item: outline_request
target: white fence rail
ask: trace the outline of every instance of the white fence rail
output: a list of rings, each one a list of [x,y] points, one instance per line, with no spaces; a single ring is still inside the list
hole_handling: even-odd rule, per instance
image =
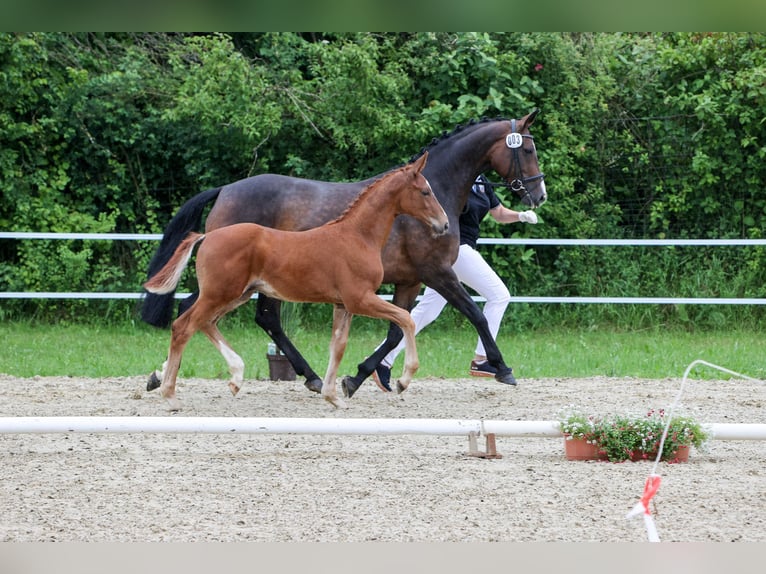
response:
[[[480,238],[478,244],[483,245],[522,245],[527,246],[542,245],[583,246],[637,246],[652,247],[675,246],[766,246],[766,239],[574,239],[508,238]],[[696,298],[674,297],[563,297],[512,296],[512,302],[519,303],[603,304],[694,304],[743,305],[766,305],[766,298]],[[102,240],[157,241],[162,239],[162,234],[92,233],[9,232],[0,232],[0,240]],[[144,296],[142,292],[0,292],[0,299],[140,299]],[[175,298],[180,299],[186,298],[190,293],[176,293]],[[480,297],[473,297],[478,303],[485,300]],[[380,295],[385,299],[391,299],[391,295]]]

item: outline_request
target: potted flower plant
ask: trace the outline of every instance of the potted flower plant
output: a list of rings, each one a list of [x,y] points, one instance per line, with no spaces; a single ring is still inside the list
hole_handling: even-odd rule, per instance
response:
[[[565,450],[568,460],[583,460],[606,459],[606,453],[601,450],[598,443],[600,419],[593,415],[588,415],[570,409],[560,420],[560,428],[565,438]]]
[[[567,444],[572,441],[584,441],[591,445],[594,454],[589,458],[604,458],[613,461],[656,459],[662,441],[661,460],[680,462],[688,459],[690,446],[701,449],[708,438],[708,434],[699,422],[690,417],[672,417],[668,426],[667,412],[663,409],[652,409],[642,415],[636,416],[618,414],[601,417],[585,414],[569,409],[560,420],[560,428],[567,441],[565,445],[568,450],[574,450]],[[577,457],[566,454],[569,459],[583,459],[584,455]],[[663,443],[662,437],[667,425],[668,431]]]

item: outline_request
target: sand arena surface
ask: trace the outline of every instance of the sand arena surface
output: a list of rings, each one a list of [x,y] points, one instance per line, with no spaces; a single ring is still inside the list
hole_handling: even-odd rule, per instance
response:
[[[422,436],[118,434],[0,434],[0,541],[352,541],[647,541],[642,519],[624,517],[640,497],[653,463],[567,462],[560,438],[497,438],[499,461],[467,457],[467,437]],[[348,410],[337,410],[297,382],[247,381],[236,399],[222,380],[179,379],[178,392],[184,410],[178,416],[215,416],[555,420],[563,407],[574,404],[588,411],[633,413],[670,406],[679,390],[681,379],[652,380],[596,377],[584,379],[521,379],[516,389],[488,379],[416,379],[403,395],[384,395],[369,381],[348,402]],[[712,441],[704,453],[693,449],[688,464],[659,464],[662,483],[651,508],[662,541],[766,541],[766,441]],[[0,416],[171,416],[156,391],[146,392],[144,377],[97,379],[66,378],[18,378],[0,375]],[[692,415],[704,423],[764,423],[765,385],[746,381],[705,381],[690,379],[676,413]]]

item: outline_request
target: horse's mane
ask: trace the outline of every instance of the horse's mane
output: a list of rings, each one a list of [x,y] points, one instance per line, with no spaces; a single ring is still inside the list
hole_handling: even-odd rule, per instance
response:
[[[366,187],[354,201],[335,219],[327,223],[334,224],[344,219],[347,215],[356,205],[360,201],[370,193],[387,176],[394,172],[402,169],[420,158],[425,152],[430,150],[437,145],[447,140],[469,128],[477,125],[501,121],[509,121],[508,118],[498,116],[493,118],[487,117],[483,117],[478,120],[473,119],[466,123],[458,125],[449,133],[445,131],[439,136],[433,138],[431,142],[424,147],[405,164],[400,165],[387,172],[379,178]]]
[[[474,119],[470,120],[468,123],[458,125],[449,133],[445,131],[439,136],[433,138],[431,142],[424,147],[408,161],[411,163],[419,158],[427,151],[446,140],[447,140],[456,135],[461,133],[466,129],[481,124],[500,121],[509,121],[508,118],[498,116],[493,118],[487,117],[483,117],[478,120]]]

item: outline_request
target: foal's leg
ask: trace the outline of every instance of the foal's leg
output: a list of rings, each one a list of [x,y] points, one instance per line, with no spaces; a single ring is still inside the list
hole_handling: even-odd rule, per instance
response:
[[[233,349],[220,332],[217,326],[217,322],[214,321],[202,327],[202,331],[219,351],[226,361],[231,375],[231,379],[228,385],[231,391],[232,395],[236,395],[241,388],[243,382],[244,368],[244,361]]]
[[[172,330],[171,341],[168,357],[163,366],[162,377],[162,381],[160,387],[160,395],[168,401],[171,411],[177,411],[181,409],[180,402],[176,396],[176,380],[179,369],[184,348],[197,329],[192,323],[191,319],[194,309],[192,308],[187,312],[173,322],[171,329]]]
[[[346,349],[352,316],[343,305],[335,305],[333,313],[333,323],[328,366],[321,392],[323,398],[334,405],[339,408],[346,408],[345,402],[337,396],[336,379],[338,368]]]
[[[404,334],[405,342],[405,351],[404,370],[402,376],[397,382],[397,389],[399,393],[406,390],[419,366],[415,340],[415,326],[409,312],[393,304],[383,300],[373,292],[360,301],[356,301],[350,309],[351,313],[377,318],[385,319],[398,325]],[[345,390],[347,376],[342,382]]]
[[[150,375],[146,388],[147,391],[151,391],[159,387],[164,376],[165,369],[167,368],[167,361],[165,361],[160,371],[153,371]],[[178,314],[179,318],[182,315],[195,303],[199,296],[199,292],[197,290],[179,304]],[[148,293],[147,296],[161,297],[154,294]]]
[[[395,320],[394,322],[400,326],[404,334],[405,346],[405,351],[404,368],[402,376],[397,382],[397,392],[400,393],[407,389],[415,373],[419,367],[419,361],[416,348],[415,335],[415,325],[409,313],[403,312],[401,322]]]
[[[374,352],[357,366],[357,373],[354,377],[349,376],[343,377],[342,386],[344,395],[350,399],[386,355],[399,344],[403,335],[401,328],[395,323],[391,322],[386,338],[383,343],[376,348]],[[412,285],[406,285],[396,284],[392,303],[405,310],[411,310],[422,284],[417,283]]]

